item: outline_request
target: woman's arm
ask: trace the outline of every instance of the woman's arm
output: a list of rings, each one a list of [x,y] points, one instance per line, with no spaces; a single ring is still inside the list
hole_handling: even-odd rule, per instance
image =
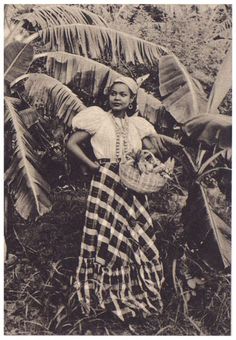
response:
[[[67,143],[67,147],[69,151],[70,151],[80,160],[84,163],[93,171],[97,170],[99,168],[99,164],[96,162],[94,162],[90,159],[87,156],[83,151],[80,146],[82,143],[90,137],[90,134],[87,132],[83,130],[79,131],[76,131],[76,132],[72,134]]]
[[[147,149],[153,153],[155,155],[162,161],[164,161],[168,159],[168,157],[173,156],[176,152],[180,151],[183,147],[184,146],[180,144],[180,142],[171,137],[164,135],[156,133],[145,137],[142,141],[143,145],[143,147]]]
[[[151,142],[149,137],[144,137],[142,141],[143,147],[143,148],[148,150],[151,151],[155,156],[157,153],[157,149],[153,146],[152,142]]]

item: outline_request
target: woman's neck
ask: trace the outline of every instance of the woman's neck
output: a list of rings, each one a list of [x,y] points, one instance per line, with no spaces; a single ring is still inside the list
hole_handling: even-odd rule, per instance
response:
[[[112,111],[113,116],[117,118],[124,118],[126,116],[126,112],[125,111],[115,112]]]

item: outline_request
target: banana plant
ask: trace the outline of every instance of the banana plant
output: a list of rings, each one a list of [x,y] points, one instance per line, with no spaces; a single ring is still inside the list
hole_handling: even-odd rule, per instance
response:
[[[32,213],[35,215],[42,215],[50,210],[51,206],[51,202],[48,198],[50,189],[48,185],[37,170],[38,157],[35,149],[37,146],[34,140],[28,131],[19,114],[16,110],[12,102],[10,97],[5,97],[6,113],[5,122],[10,121],[15,133],[16,147],[13,156],[14,159],[9,168],[7,169],[5,178],[8,184],[13,190],[15,198],[15,207],[22,217],[27,218]]]
[[[207,42],[211,42],[215,40],[217,40],[221,41],[225,44],[227,44],[231,39],[232,41],[232,19],[231,15],[232,9],[231,5],[223,4],[219,5],[216,5],[211,16],[207,25],[207,30],[208,34],[207,39],[206,37]]]
[[[231,229],[227,224],[212,208],[207,192],[207,188],[204,184],[204,177],[214,171],[232,171],[227,165],[231,157],[232,135],[232,117],[216,113],[217,109],[232,85],[232,51],[230,47],[222,64],[219,71],[208,100],[208,114],[197,116],[187,121],[183,126],[185,133],[193,139],[199,141],[200,145],[197,157],[195,163],[191,161],[192,166],[191,171],[187,202],[183,212],[183,220],[189,246],[200,255],[204,262],[214,268],[221,269],[229,267],[231,263]],[[222,156],[227,158],[227,162],[223,162],[223,167],[210,166],[215,162],[217,158]],[[209,147],[213,147],[213,154],[206,159],[207,152],[204,144]],[[190,158],[189,154],[186,163]]]
[[[44,59],[47,75],[57,80],[72,89],[78,95],[85,95],[92,100],[93,105],[103,105],[104,99],[113,80],[122,75],[109,67],[91,59],[65,52],[47,52],[33,56],[35,60]],[[154,124],[158,121],[158,117],[160,113],[160,108],[163,106],[160,100],[148,93],[144,89],[139,88],[137,97],[137,101],[140,114]],[[37,86],[44,86],[44,75],[37,75],[37,80],[34,75],[28,74],[22,77],[27,81],[24,86],[27,93],[27,88],[29,88],[32,94],[33,88],[37,93]],[[12,85],[13,85],[23,78],[17,78]],[[32,77],[34,77],[36,81],[32,83]]]
[[[206,97],[200,85],[188,72],[175,55],[164,47],[116,30],[109,28],[102,18],[77,6],[55,5],[34,6],[28,13],[17,15],[13,18],[17,24],[22,23],[23,27],[28,31],[29,37],[24,40],[24,49],[29,47],[35,51],[42,50],[44,54],[36,54],[31,64],[30,59],[28,65],[32,68],[36,62],[40,59],[46,70],[46,74],[32,73],[26,69],[9,79],[11,89],[26,107],[23,114],[19,114],[23,123],[23,115],[32,117],[28,121],[34,117],[57,118],[69,130],[73,116],[85,107],[84,98],[92,99],[96,103],[117,74],[113,67],[119,68],[121,62],[137,64],[141,63],[150,66],[155,65],[159,67],[159,81],[161,96],[156,97],[140,88],[138,95],[139,108],[143,116],[154,123],[158,118],[159,108],[165,104],[171,114],[177,122],[184,123],[191,118],[207,111],[207,104]],[[31,212],[37,209],[38,213],[44,213],[49,206],[48,201],[45,205],[46,209],[39,209],[40,204],[36,204],[36,209],[29,205],[28,212],[23,214],[25,219],[31,216]],[[7,100],[6,110],[7,114],[17,113],[17,107],[9,104],[11,100]],[[174,98],[172,96],[168,82],[168,78],[173,72]],[[26,127],[23,131],[24,141],[20,144],[27,148]],[[16,193],[19,189],[19,185],[12,191]],[[16,182],[12,181],[10,185],[14,186]],[[39,161],[37,165],[39,171],[40,167]],[[184,112],[184,118],[180,115]],[[19,207],[18,212],[22,214]],[[44,193],[48,193],[48,188]],[[19,61],[16,57],[15,62]]]
[[[22,110],[22,101],[18,98],[14,97],[10,97],[11,93],[9,84],[14,79],[27,71],[33,58],[33,47],[20,42],[12,42],[5,47],[4,69],[5,83],[5,127],[10,133],[10,140],[7,133],[8,139],[6,143],[12,144],[14,140],[15,145],[11,159],[10,164],[6,171],[5,180],[9,188],[9,192],[14,198],[14,204],[17,211],[22,217],[26,219],[31,215],[42,215],[51,210],[51,203],[49,197],[49,186],[45,181],[39,171],[40,165],[40,158],[36,151],[38,148],[37,143],[27,128],[38,119],[34,114]],[[27,113],[28,118],[27,123],[25,118]]]
[[[50,142],[40,122],[40,116],[36,104],[36,109],[29,105],[29,102],[25,101],[21,95],[17,97],[10,84],[17,78],[23,76],[29,69],[33,59],[34,49],[32,45],[25,43],[25,35],[23,35],[21,41],[14,41],[14,34],[8,34],[4,51],[4,67],[5,121],[5,135],[7,139],[4,143],[9,146],[11,153],[5,162],[7,167],[5,175],[5,180],[8,187],[8,193],[12,196],[15,207],[20,216],[26,219],[45,214],[51,210],[52,205],[50,199],[50,187],[47,182],[43,179],[41,172],[42,167],[40,153],[37,151],[42,148],[42,141],[50,147]],[[67,123],[67,119],[72,119],[69,112],[73,111],[75,115],[84,105],[69,89],[58,82],[58,84],[54,84],[54,91],[51,95],[51,107],[53,104],[53,99],[57,94],[57,108],[61,108],[61,116],[65,117],[65,123]],[[84,10],[76,12],[72,10],[68,9],[69,12],[67,16],[68,20],[74,20],[83,22],[105,24],[103,20],[97,16]],[[30,128],[36,123],[40,131],[41,146],[30,132]],[[16,26],[12,28],[13,32],[18,31],[20,26],[25,23],[23,17],[21,21],[21,25],[19,21]],[[54,79],[50,78],[52,83]],[[40,94],[37,92],[36,97]],[[66,110],[66,106],[70,108]],[[64,104],[65,99],[67,100]]]
[[[176,153],[174,157],[182,162],[185,167],[189,181],[188,186],[188,195],[185,207],[183,208],[182,219],[184,225],[186,240],[191,251],[196,253],[206,265],[219,270],[229,267],[231,263],[231,229],[223,219],[218,214],[214,209],[208,195],[208,187],[204,180],[212,171],[216,172],[219,170],[230,172],[230,168],[226,166],[220,167],[211,167],[211,164],[223,155],[224,150],[220,150],[204,160],[201,153],[199,153],[195,161],[192,158],[188,152],[184,150],[181,155]]]
[[[44,4],[46,5],[34,5],[30,12],[26,13],[19,14],[13,17],[13,21],[25,27],[32,32],[34,32],[40,29],[48,27],[62,24],[62,25],[66,24],[79,23],[96,25],[108,27],[105,21],[102,17],[84,9],[77,6],[63,5],[58,5],[54,6]]]
[[[215,145],[218,149],[227,149],[231,148],[232,142],[232,120],[231,116],[227,116],[222,114],[218,114],[217,110],[220,105],[228,92],[232,86],[232,47],[230,46],[223,61],[221,65],[215,81],[212,87],[209,97],[207,105],[207,114],[199,115],[192,118],[188,120],[183,123],[183,130],[189,137],[194,139],[209,146]]]
[[[184,83],[184,91],[180,91],[176,92],[177,95],[171,103],[163,102],[170,113],[177,122],[182,122],[181,112],[184,110],[185,121],[195,115],[206,112],[206,96],[203,91],[200,84],[197,80],[193,79],[186,69],[174,54],[165,47],[152,43],[123,32],[115,30],[103,24],[90,24],[82,22],[76,22],[67,20],[58,22],[52,22],[51,17],[54,17],[55,13],[61,10],[63,6],[50,5],[40,8],[40,15],[38,8],[33,8],[31,13],[27,13],[23,20],[37,28],[35,33],[30,35],[27,41],[33,43],[39,41],[43,42],[44,47],[44,51],[49,52],[55,51],[62,52],[66,52],[74,55],[81,56],[98,61],[100,60],[108,62],[111,67],[116,67],[123,63],[144,64],[151,67],[153,65],[163,66],[164,71],[159,78],[160,82],[164,79],[169,68],[169,76],[171,76],[173,69],[170,68],[170,60],[174,59],[175,64],[178,64],[178,71],[182,78],[181,84],[176,84],[177,88]],[[22,15],[14,19],[19,21],[23,19]],[[78,7],[70,6],[70,9],[78,10]],[[158,98],[161,102],[165,94]],[[194,106],[194,110],[190,109]],[[42,23],[42,16],[44,20]]]

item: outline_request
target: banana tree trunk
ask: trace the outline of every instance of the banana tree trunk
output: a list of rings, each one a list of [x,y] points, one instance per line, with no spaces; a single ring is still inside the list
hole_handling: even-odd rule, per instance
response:
[[[7,247],[5,235],[7,234],[8,217],[8,197],[5,193],[4,200],[4,261],[6,261],[7,257]]]
[[[230,243],[231,230],[229,226],[214,212],[210,204],[205,188],[199,183],[195,182],[190,188],[186,205],[183,210],[183,215],[182,215],[187,241],[188,245],[192,251],[199,255],[203,262],[209,266],[218,270],[221,270],[230,266],[231,260],[231,241]]]
[[[8,248],[7,246],[8,240],[11,236],[12,232],[11,231],[12,221],[13,209],[13,205],[11,204],[10,193],[9,195],[9,190],[6,188],[4,191],[4,261],[7,260],[8,252]]]

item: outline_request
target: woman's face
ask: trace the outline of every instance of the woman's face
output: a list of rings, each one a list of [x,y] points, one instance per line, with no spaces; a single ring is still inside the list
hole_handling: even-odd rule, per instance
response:
[[[129,105],[133,100],[133,97],[129,89],[125,84],[121,83],[117,83],[113,85],[110,91],[109,98],[109,103],[111,108],[113,112],[125,112]]]

